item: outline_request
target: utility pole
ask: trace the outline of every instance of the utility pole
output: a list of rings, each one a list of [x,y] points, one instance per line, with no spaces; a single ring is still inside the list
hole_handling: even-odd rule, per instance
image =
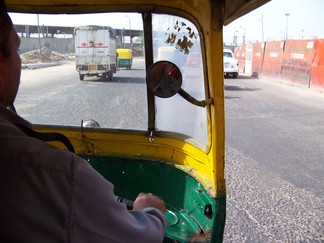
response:
[[[245,45],[246,33],[246,31],[244,27],[240,26],[240,30],[241,28],[243,30],[242,39],[243,45]]]
[[[234,31],[233,42],[233,46],[237,46],[237,39],[238,33],[237,35],[238,31],[236,31],[238,30]]]
[[[37,20],[38,34],[39,48],[39,60],[42,61],[41,50],[41,46],[40,33],[39,18],[39,14],[37,14]]]
[[[288,37],[288,18],[290,15],[290,13],[285,13],[286,19],[286,38],[285,38],[287,41]]]
[[[130,42],[130,48],[132,51],[132,43],[131,28],[131,20],[129,16],[127,15],[124,16],[127,17],[129,20],[129,28]]]
[[[264,40],[264,29],[263,16],[263,11],[261,14],[261,18],[259,19],[261,23],[262,35],[262,43]]]

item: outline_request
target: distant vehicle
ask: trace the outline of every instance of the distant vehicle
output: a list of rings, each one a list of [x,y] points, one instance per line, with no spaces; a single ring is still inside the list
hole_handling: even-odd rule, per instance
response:
[[[173,46],[163,46],[158,48],[157,59],[159,61],[166,60],[164,61],[169,61],[174,63],[180,68],[186,64],[186,55]]]
[[[234,58],[234,53],[229,49],[225,49],[223,50],[224,66],[224,73],[225,77],[232,76],[234,77],[232,78],[237,78],[239,71],[239,67],[238,60]]]
[[[132,54],[132,50],[124,48],[121,48],[117,49],[117,64],[118,68],[122,68],[131,69],[133,60]]]
[[[202,65],[202,61],[201,54],[198,52],[191,52],[193,53],[189,53],[186,61],[186,66],[190,67],[191,66],[200,66]]]
[[[107,77],[112,80],[114,72],[115,74],[117,69],[116,38],[116,34],[114,29],[110,27],[106,26],[81,26],[75,28],[74,32],[75,42],[76,64],[76,70],[79,72],[80,80],[84,80],[84,77],[87,76]]]

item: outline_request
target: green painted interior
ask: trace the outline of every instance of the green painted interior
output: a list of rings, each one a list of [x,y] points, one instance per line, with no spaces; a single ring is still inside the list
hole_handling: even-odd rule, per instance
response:
[[[203,242],[222,242],[223,231],[225,220],[225,199],[220,199],[210,198],[208,194],[201,184],[195,179],[189,175],[173,166],[148,160],[114,157],[83,157],[101,174],[115,185],[115,194],[120,197],[133,201],[140,192],[151,192],[161,198],[166,202],[167,208],[165,215],[168,221],[168,225],[164,242],[188,242],[194,235],[199,235],[199,238],[207,238],[208,240]],[[209,234],[212,228],[214,234]],[[218,232],[216,236],[215,232]]]

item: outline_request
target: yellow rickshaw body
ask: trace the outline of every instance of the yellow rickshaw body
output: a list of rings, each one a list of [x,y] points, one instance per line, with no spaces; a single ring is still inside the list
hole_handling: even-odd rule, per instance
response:
[[[119,68],[122,68],[131,69],[133,60],[132,51],[131,49],[123,48],[118,48],[117,50],[116,48],[117,54],[117,64]]]

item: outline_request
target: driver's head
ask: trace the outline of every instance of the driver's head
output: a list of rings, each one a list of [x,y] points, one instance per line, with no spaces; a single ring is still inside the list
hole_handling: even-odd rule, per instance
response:
[[[20,40],[15,30],[11,20],[7,12],[5,5],[4,0],[0,0],[0,104],[7,106],[12,105],[15,99],[18,90],[20,78],[21,68],[21,61],[20,57],[18,53],[18,49],[20,44]]]
[[[9,34],[13,26],[12,22],[6,10],[5,4],[3,0],[0,0],[0,51],[2,55],[8,56],[10,55],[8,51]]]

